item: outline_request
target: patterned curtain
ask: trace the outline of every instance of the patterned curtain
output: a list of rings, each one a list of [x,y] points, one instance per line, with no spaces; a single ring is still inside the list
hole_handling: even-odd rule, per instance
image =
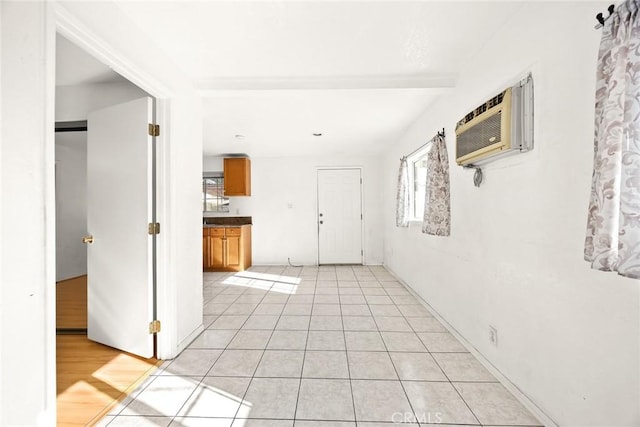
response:
[[[407,227],[409,222],[409,177],[408,166],[406,157],[403,157],[400,162],[397,186],[396,224],[399,227]]]
[[[449,171],[448,157],[446,144],[444,136],[438,134],[431,141],[432,146],[427,155],[427,172],[425,208],[422,232],[427,234],[439,236],[450,236],[450,194]]]
[[[584,255],[594,269],[606,271],[617,271],[620,275],[640,279],[640,21],[638,17],[639,0],[628,0],[618,7],[604,25],[598,59],[595,113],[595,131],[594,164]]]

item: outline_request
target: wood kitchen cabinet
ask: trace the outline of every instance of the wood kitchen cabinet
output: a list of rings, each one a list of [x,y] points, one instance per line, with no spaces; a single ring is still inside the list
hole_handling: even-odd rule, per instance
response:
[[[251,233],[251,225],[245,225],[241,226],[217,227],[203,227],[203,271],[242,271],[250,267],[252,262]]]
[[[224,158],[224,196],[251,196],[251,161],[247,158]]]
[[[206,270],[219,269],[224,267],[224,242],[225,232],[224,228],[203,228],[203,269]]]

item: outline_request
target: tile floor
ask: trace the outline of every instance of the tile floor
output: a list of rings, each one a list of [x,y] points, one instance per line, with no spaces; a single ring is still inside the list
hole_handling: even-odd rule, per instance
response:
[[[101,421],[101,425],[122,426],[307,427],[378,427],[402,422],[405,427],[424,425],[540,426],[540,422],[521,404],[398,282],[382,266],[303,267],[253,267],[244,273],[204,273],[204,322],[206,329],[179,357],[166,363],[133,394]]]

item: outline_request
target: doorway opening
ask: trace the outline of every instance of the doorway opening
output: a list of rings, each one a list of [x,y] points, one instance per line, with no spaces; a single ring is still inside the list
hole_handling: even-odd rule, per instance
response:
[[[149,333],[148,325],[155,317],[155,234],[149,234],[149,224],[155,223],[155,149],[148,125],[154,122],[154,101],[149,94],[122,77],[62,36],[56,35],[56,211],[57,392],[58,424],[87,424],[97,421],[153,371],[160,362],[155,357],[155,335]]]

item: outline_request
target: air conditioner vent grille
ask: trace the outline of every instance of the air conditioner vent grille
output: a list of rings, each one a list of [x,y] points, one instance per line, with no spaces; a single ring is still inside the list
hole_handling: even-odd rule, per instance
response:
[[[502,142],[501,127],[502,110],[478,124],[457,135],[457,152],[456,154],[458,158],[482,149],[491,145]]]
[[[457,124],[456,128],[460,127],[489,110],[498,106],[503,103],[506,92],[505,90],[481,105],[469,113],[461,120]]]

